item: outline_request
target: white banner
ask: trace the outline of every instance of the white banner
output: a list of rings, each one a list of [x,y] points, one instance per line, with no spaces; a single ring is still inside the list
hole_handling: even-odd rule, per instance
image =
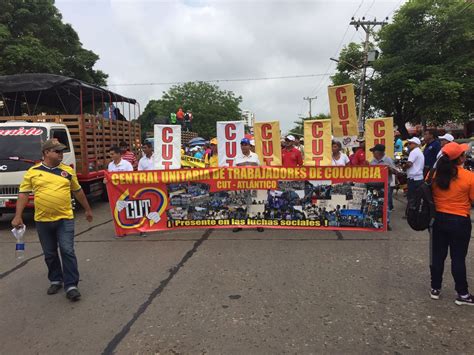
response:
[[[244,137],[245,132],[244,127],[244,121],[228,121],[226,122],[217,122],[217,129],[218,151],[218,166],[221,167],[233,166],[235,160],[242,152],[240,146],[240,142]]]
[[[181,125],[154,125],[154,162],[153,160],[154,169],[160,170],[181,169]]]

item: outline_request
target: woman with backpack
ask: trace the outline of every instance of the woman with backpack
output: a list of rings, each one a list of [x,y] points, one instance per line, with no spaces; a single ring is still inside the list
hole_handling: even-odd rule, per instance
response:
[[[465,153],[470,147],[466,144],[460,144],[453,142],[445,145],[442,149],[442,155],[437,162],[435,174],[432,185],[432,192],[436,210],[436,214],[432,232],[431,261],[430,269],[431,273],[431,298],[437,300],[440,296],[445,261],[449,248],[451,259],[451,270],[455,283],[455,289],[458,295],[455,301],[456,305],[474,305],[474,296],[469,293],[466,272],[466,265],[465,261],[471,236],[471,221],[470,216],[471,204],[474,199],[474,173],[464,169],[463,164],[466,158]]]

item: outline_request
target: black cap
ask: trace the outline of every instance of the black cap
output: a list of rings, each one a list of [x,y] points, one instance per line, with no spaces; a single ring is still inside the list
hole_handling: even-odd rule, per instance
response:
[[[372,152],[377,151],[381,152],[385,152],[385,145],[381,144],[377,144],[372,148],[369,150]]]

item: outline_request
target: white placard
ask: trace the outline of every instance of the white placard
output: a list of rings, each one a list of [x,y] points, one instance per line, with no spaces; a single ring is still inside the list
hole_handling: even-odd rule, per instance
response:
[[[181,125],[154,125],[154,162],[153,160],[154,169],[160,170],[181,169]]]
[[[218,151],[218,166],[221,167],[234,166],[234,162],[236,158],[242,153],[240,146],[240,142],[244,137],[245,132],[244,127],[244,121],[227,121],[225,122],[217,122],[217,129]]]

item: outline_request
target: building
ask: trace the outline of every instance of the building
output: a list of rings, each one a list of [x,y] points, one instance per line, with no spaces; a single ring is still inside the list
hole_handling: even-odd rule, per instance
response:
[[[249,110],[242,110],[241,120],[245,121],[245,125],[249,127],[253,127],[254,126],[255,118],[255,114]]]

